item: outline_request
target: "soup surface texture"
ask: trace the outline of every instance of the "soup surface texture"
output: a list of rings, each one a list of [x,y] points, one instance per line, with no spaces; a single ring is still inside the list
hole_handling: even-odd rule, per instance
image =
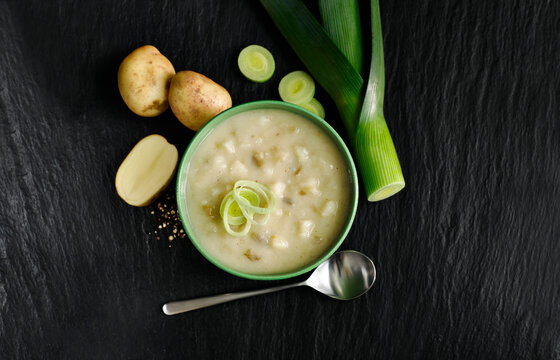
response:
[[[299,115],[283,110],[252,110],[234,116],[215,127],[198,147],[187,170],[186,197],[189,222],[200,246],[217,261],[235,270],[251,274],[278,274],[292,271],[312,263],[325,254],[338,239],[350,211],[352,177],[343,157],[333,140],[319,127]],[[268,186],[277,197],[277,205],[265,225],[253,225],[247,235],[239,237],[230,235],[226,232],[219,211],[222,200],[238,180],[252,180]]]

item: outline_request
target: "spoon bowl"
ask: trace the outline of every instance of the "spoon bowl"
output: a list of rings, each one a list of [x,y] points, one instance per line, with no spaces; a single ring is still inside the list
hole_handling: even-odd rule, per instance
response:
[[[165,304],[162,309],[166,315],[173,315],[235,300],[274,292],[300,286],[309,286],[326,295],[339,300],[349,300],[361,296],[371,288],[376,278],[376,270],[372,260],[360,252],[349,250],[336,253],[318,266],[309,278],[302,282],[265,289],[253,291],[225,294],[188,300],[170,302]]]
[[[371,288],[376,278],[376,270],[372,260],[360,252],[349,250],[336,253],[330,258],[319,266],[305,282],[307,286],[309,286],[322,293],[338,300],[349,300],[361,296]]]

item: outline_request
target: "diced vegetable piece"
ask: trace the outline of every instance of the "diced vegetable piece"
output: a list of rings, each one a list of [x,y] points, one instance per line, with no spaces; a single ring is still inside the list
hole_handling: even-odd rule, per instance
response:
[[[331,200],[327,200],[324,204],[321,210],[321,216],[325,217],[335,215],[338,207],[338,203],[335,201]]]
[[[282,182],[278,181],[271,185],[271,189],[279,199],[284,197],[284,192],[286,188],[286,184]]]
[[[279,85],[279,92],[280,96],[283,101],[295,104],[304,104],[309,102],[312,100],[315,93],[315,83],[313,79],[310,75],[303,71],[294,71],[283,77]]]
[[[270,117],[266,116],[263,116],[258,119],[258,123],[262,126],[265,126],[269,124],[271,120],[270,121]]]
[[[253,153],[253,157],[252,157],[255,164],[259,167],[260,167],[264,164],[265,160],[266,157],[264,152],[260,151],[257,151]]]
[[[270,246],[276,249],[286,249],[289,247],[289,243],[284,239],[280,237],[274,235],[272,236],[271,237],[269,243]]]
[[[300,188],[303,193],[300,193],[303,195],[309,193],[313,195],[320,195],[321,193],[318,187],[319,187],[320,182],[318,178],[308,178],[306,179],[300,183]]]
[[[236,149],[235,150],[235,145],[233,141],[233,140],[230,139],[228,140],[222,144],[220,145],[224,148],[230,153],[235,153]]]
[[[268,81],[274,73],[275,69],[275,62],[271,53],[265,48],[259,45],[249,45],[240,52],[238,59],[238,65],[241,72],[247,79],[258,83],[262,83]]]
[[[251,249],[247,249],[243,254],[245,257],[251,261],[257,261],[261,259],[262,258],[258,255],[253,253]]]
[[[290,161],[290,153],[286,151],[278,151],[275,155],[274,160],[278,163],[284,163],[288,161]]]
[[[230,168],[230,172],[233,176],[240,177],[241,177],[247,174],[248,170],[246,166],[241,162],[239,160],[235,160],[233,164],[232,164]]]
[[[315,223],[311,220],[302,220],[298,222],[298,235],[303,238],[309,238],[311,235],[315,227]]]
[[[252,231],[250,235],[251,235],[251,239],[252,238],[256,241],[264,244],[268,244],[271,238],[271,235],[270,235],[268,230],[263,231],[265,232],[260,232]]]
[[[274,174],[274,167],[269,165],[267,165],[262,167],[262,173],[266,175],[271,176]]]
[[[215,210],[214,207],[208,204],[203,204],[202,207],[203,210],[209,217],[214,218],[215,214]]]
[[[224,157],[220,155],[218,155],[211,158],[210,158],[208,162],[210,166],[216,170],[225,169],[227,166],[226,161]]]
[[[309,152],[306,147],[300,146],[295,146],[294,149],[294,151],[298,160],[298,161],[303,162],[309,159]]]
[[[322,105],[317,99],[313,98],[310,102],[300,105],[301,106],[306,109],[323,119],[325,118],[325,111]]]

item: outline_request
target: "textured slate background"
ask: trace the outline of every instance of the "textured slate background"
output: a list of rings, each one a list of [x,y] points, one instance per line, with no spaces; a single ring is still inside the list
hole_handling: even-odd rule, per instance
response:
[[[352,302],[337,302],[304,288],[166,318],[159,309],[166,300],[194,297],[242,289],[253,289],[275,284],[240,279],[222,272],[203,259],[187,240],[159,240],[152,234],[158,223],[148,208],[127,207],[116,195],[112,180],[121,161],[137,140],[153,132],[163,134],[183,152],[193,134],[167,113],[156,119],[143,119],[130,112],[119,97],[115,79],[119,62],[133,49],[144,44],[155,44],[179,70],[190,69],[206,74],[230,90],[235,104],[261,99],[277,99],[276,85],[283,74],[302,67],[257,1],[0,1],[0,358],[228,358],[515,359],[560,359],[560,91],[560,2],[552,0],[464,1],[453,0],[381,1],[388,81],[385,111],[408,183],[404,193],[375,205],[361,200],[355,224],[342,249],[358,249],[372,256],[378,267],[378,280],[372,292]],[[277,58],[277,75],[263,86],[245,81],[236,68],[237,53],[251,42],[267,46]],[[331,123],[338,124],[337,112],[324,93],[318,93]]]

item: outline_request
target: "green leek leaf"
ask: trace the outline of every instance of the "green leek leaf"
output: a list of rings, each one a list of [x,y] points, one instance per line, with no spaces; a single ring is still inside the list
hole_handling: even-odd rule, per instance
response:
[[[353,66],[357,73],[362,74],[362,38],[359,12],[359,8],[357,0],[319,0],[318,2],[322,22],[326,31],[332,40]]]

